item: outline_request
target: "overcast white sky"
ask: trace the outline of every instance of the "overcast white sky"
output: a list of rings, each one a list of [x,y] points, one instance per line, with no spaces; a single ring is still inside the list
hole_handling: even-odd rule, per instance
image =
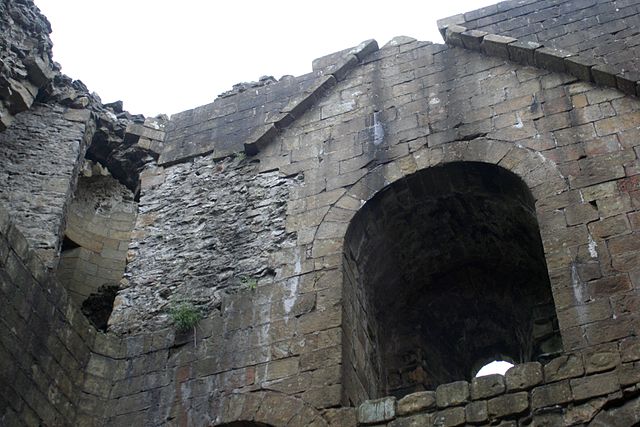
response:
[[[310,72],[312,59],[355,45],[372,37],[382,46],[396,35],[407,35],[422,40],[442,42],[435,20],[496,3],[496,0],[448,0],[396,1],[326,0],[311,2],[284,0],[280,1],[148,0],[34,0],[53,26],[54,59],[61,64],[65,74],[82,81],[105,102],[123,100],[125,108],[131,112],[152,116],[159,113],[172,114],[212,102],[216,96],[242,81],[254,81],[264,75],[300,75]]]

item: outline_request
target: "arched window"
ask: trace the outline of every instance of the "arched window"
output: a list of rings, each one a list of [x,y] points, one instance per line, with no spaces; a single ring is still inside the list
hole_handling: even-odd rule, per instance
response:
[[[344,378],[345,394],[352,403],[385,395],[401,396],[415,391],[435,389],[438,384],[471,378],[479,368],[478,363],[507,358],[517,363],[543,359],[561,350],[561,343],[547,270],[535,212],[534,200],[528,188],[515,174],[492,164],[469,162],[455,162],[419,171],[384,188],[363,206],[351,221],[345,238],[344,255]]]

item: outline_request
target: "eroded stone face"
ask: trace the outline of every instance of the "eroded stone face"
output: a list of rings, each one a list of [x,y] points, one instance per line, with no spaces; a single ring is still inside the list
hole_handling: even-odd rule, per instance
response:
[[[294,246],[295,235],[285,230],[285,213],[288,190],[296,183],[296,178],[284,178],[277,172],[257,174],[253,163],[239,157],[216,161],[206,156],[191,162],[170,167],[155,175],[143,175],[143,185],[154,185],[143,191],[127,269],[125,286],[116,299],[114,311],[110,322],[112,331],[123,332],[154,328],[167,324],[167,313],[171,300],[189,300],[206,312],[220,304],[222,293],[250,287],[273,280],[280,265],[291,261],[270,257],[279,249]]]

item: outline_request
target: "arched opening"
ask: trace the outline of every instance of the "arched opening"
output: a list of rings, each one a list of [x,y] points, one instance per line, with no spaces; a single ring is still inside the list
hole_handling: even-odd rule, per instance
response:
[[[437,385],[457,380],[470,379],[479,361],[504,356],[517,363],[543,359],[561,350],[561,343],[547,270],[535,212],[534,199],[524,182],[513,173],[492,164],[472,162],[454,162],[420,171],[385,187],[362,207],[351,221],[345,238],[344,255],[344,388],[346,400],[357,403],[365,399],[388,395],[401,396],[415,391],[435,389]]]

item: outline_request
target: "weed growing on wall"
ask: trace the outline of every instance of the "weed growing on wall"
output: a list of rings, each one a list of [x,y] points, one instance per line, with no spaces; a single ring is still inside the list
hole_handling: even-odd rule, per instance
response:
[[[186,301],[181,301],[173,304],[170,310],[170,316],[175,326],[178,331],[185,331],[195,327],[202,317],[202,313],[191,303]]]

